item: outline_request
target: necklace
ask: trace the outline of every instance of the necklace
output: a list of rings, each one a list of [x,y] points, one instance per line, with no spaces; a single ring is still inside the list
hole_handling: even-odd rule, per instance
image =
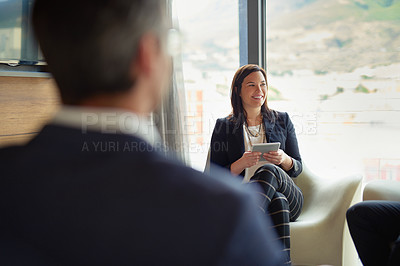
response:
[[[249,143],[252,150],[253,144],[250,136],[254,137],[252,138],[260,137],[258,136],[262,135],[262,143],[264,143],[266,139],[266,136],[264,130],[261,129],[262,123],[261,123],[258,131],[257,134],[254,135],[249,129],[247,125],[245,125],[245,129],[247,133],[247,138],[249,142]],[[262,128],[264,128],[263,126]]]
[[[245,126],[245,127],[248,134],[249,134],[253,137],[257,137],[260,136],[261,132],[262,121],[259,126],[258,131],[254,133],[250,130],[247,124],[247,122]]]

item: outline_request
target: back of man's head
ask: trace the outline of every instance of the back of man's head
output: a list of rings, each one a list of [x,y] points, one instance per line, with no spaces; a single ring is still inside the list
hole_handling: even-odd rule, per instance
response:
[[[126,91],[133,87],[136,78],[131,76],[132,63],[135,59],[140,39],[146,32],[151,32],[161,38],[165,30],[164,0],[71,0],[62,2],[51,0],[36,0],[33,13],[33,23],[36,35],[46,60],[60,90],[61,97],[64,104],[77,104],[86,99],[99,94],[114,94]]]

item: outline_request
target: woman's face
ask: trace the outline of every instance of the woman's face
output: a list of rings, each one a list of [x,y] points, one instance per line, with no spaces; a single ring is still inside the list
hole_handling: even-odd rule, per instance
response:
[[[243,106],[245,109],[250,108],[260,108],[264,103],[267,97],[267,84],[262,72],[258,71],[250,74],[243,80],[241,92],[240,96],[242,100]]]

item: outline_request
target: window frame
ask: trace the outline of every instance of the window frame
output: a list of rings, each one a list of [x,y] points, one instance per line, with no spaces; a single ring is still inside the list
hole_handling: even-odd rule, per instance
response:
[[[33,9],[34,0],[22,0],[21,29],[21,54],[20,58],[29,58],[32,60],[21,60],[17,62],[14,60],[0,60],[0,76],[17,77],[48,77],[52,76],[46,71],[46,62],[40,60],[40,55],[41,55],[39,46],[34,34],[34,31],[32,25],[32,12],[29,11]]]
[[[266,28],[267,0],[239,0],[239,40],[240,62],[241,66],[248,64],[256,64],[265,69],[267,65],[267,50],[266,39],[267,33]]]

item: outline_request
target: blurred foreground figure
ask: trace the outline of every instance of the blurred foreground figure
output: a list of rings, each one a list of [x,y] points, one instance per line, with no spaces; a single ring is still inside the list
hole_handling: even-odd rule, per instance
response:
[[[400,202],[382,201],[365,201],[352,206],[347,212],[347,219],[350,232],[360,258],[364,266],[396,266],[400,265]]]
[[[281,253],[275,241],[277,237],[266,223],[271,223],[258,211],[252,195],[224,172],[219,173],[217,178],[207,176],[168,159],[159,152],[158,137],[147,117],[158,105],[169,81],[170,59],[167,53],[168,39],[162,0],[72,0],[61,3],[53,0],[36,0],[33,16],[35,32],[51,72],[57,83],[63,106],[51,122],[31,141],[24,147],[10,147],[0,150],[0,213],[0,265],[239,265],[281,265]]]

